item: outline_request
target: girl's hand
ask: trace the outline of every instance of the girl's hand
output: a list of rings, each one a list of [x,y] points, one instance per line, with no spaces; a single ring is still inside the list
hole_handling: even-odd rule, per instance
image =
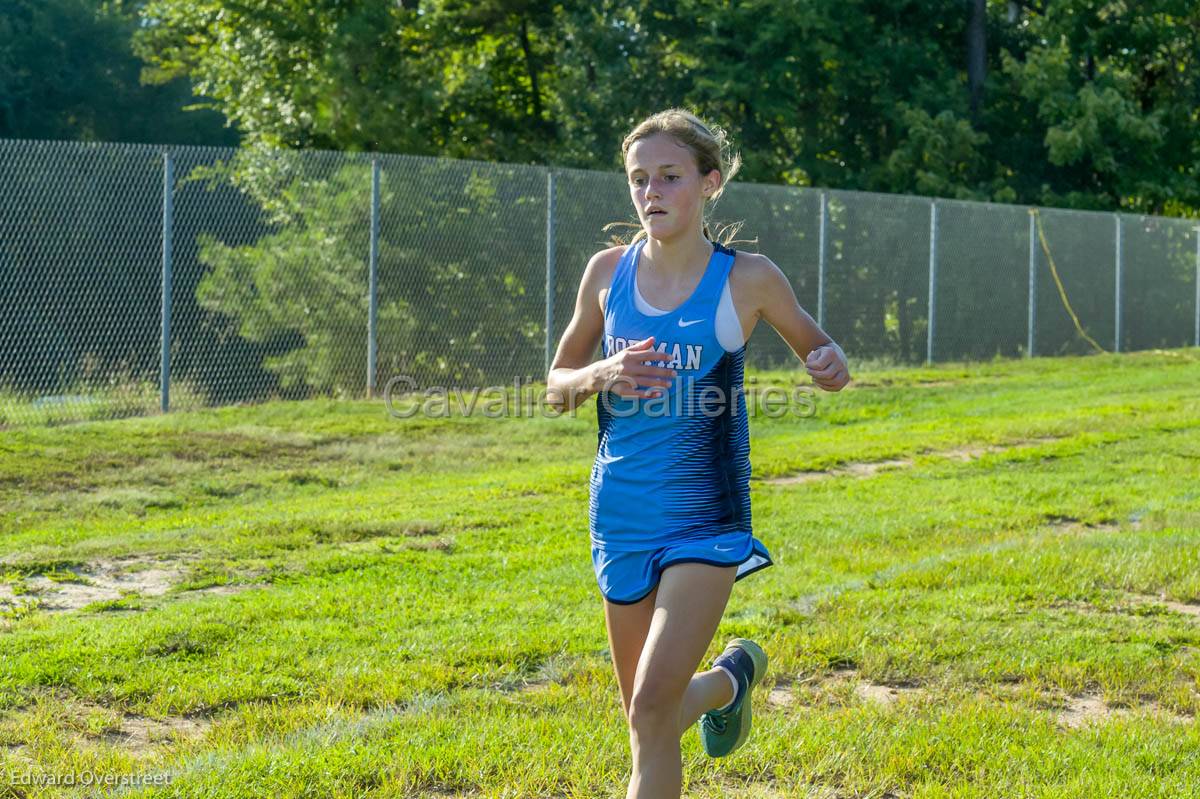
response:
[[[625,349],[603,360],[596,363],[595,375],[599,390],[606,390],[623,397],[652,397],[662,395],[677,374],[676,369],[646,365],[655,362],[668,362],[672,360],[671,355],[654,350],[654,339],[651,337],[631,344]],[[653,387],[639,390],[638,384]]]
[[[828,391],[837,391],[844,387],[850,380],[848,365],[844,354],[836,342],[831,342],[813,349],[806,358],[806,369],[818,386]]]

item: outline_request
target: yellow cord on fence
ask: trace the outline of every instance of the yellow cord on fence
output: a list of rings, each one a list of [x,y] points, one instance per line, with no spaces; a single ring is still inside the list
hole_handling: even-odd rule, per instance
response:
[[[1077,316],[1070,305],[1063,285],[1060,279],[1045,236],[1041,218],[1037,209],[1030,209],[1029,213],[1034,217],[1040,242],[1063,304],[1080,335],[1094,347],[1098,352],[1105,353],[1108,352],[1085,332]]]

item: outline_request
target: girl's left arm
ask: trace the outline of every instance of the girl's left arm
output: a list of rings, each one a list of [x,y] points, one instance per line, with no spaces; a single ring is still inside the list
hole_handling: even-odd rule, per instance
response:
[[[850,381],[847,359],[840,346],[829,337],[799,304],[789,280],[779,267],[764,255],[757,255],[751,272],[758,315],[770,324],[805,363],[808,372],[818,386],[828,391],[838,391]]]

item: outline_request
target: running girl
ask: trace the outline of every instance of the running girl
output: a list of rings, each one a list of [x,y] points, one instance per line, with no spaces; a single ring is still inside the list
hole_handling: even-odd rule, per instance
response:
[[[733,638],[707,671],[695,672],[712,640],[735,581],[773,564],[770,553],[752,533],[748,479],[750,475],[748,423],[742,390],[745,343],[762,318],[785,339],[820,388],[837,392],[850,380],[844,352],[799,305],[788,279],[768,257],[734,250],[712,239],[704,218],[708,203],[717,199],[741,164],[738,156],[728,159],[725,132],[676,107],[646,118],[623,140],[622,153],[630,194],[642,227],[631,244],[603,249],[590,259],[582,276],[573,317],[560,342],[547,379],[547,400],[561,410],[570,410],[593,393],[597,394],[598,448],[591,476],[589,514],[593,565],[604,606],[610,648],[630,736],[633,763],[628,799],[678,797],[682,786],[680,738],[697,720],[705,751],[716,758],[731,753],[747,739],[751,724],[750,690],[763,679],[768,656],[751,640]],[[603,359],[590,362],[597,343],[602,343]]]

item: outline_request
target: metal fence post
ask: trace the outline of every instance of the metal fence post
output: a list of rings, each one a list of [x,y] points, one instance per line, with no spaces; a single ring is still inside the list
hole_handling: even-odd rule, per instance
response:
[[[935,333],[936,306],[935,302],[936,292],[938,216],[938,208],[936,200],[932,200],[930,208],[929,278],[928,317],[927,344],[927,352],[926,363],[931,364],[933,360]]]
[[[554,353],[555,258],[555,173],[548,170],[547,177],[546,245],[545,268],[545,312],[544,371],[548,376]]]
[[[1195,312],[1195,331],[1194,336],[1195,346],[1200,347],[1200,227],[1193,228],[1196,241],[1196,289]]]
[[[380,165],[378,159],[372,159],[372,191],[370,219],[369,282],[368,334],[367,365],[367,398],[375,397],[377,362],[377,310],[378,280],[378,244],[380,225]]]
[[[825,288],[827,256],[828,204],[826,192],[820,192],[818,254],[818,288],[817,311],[817,325],[823,329],[825,322]]]
[[[163,413],[169,412],[170,392],[170,345],[171,333],[170,329],[172,298],[172,255],[173,211],[173,160],[169,151],[163,151],[162,255],[161,308],[160,408]]]
[[[1027,352],[1027,357],[1034,357],[1035,345],[1036,310],[1036,272],[1037,260],[1036,237],[1036,220],[1032,209],[1029,218],[1028,286]]]
[[[1122,230],[1121,217],[1119,213],[1114,213],[1115,229],[1115,317],[1114,352],[1119,353],[1121,349],[1122,295],[1122,279],[1123,263]]]

